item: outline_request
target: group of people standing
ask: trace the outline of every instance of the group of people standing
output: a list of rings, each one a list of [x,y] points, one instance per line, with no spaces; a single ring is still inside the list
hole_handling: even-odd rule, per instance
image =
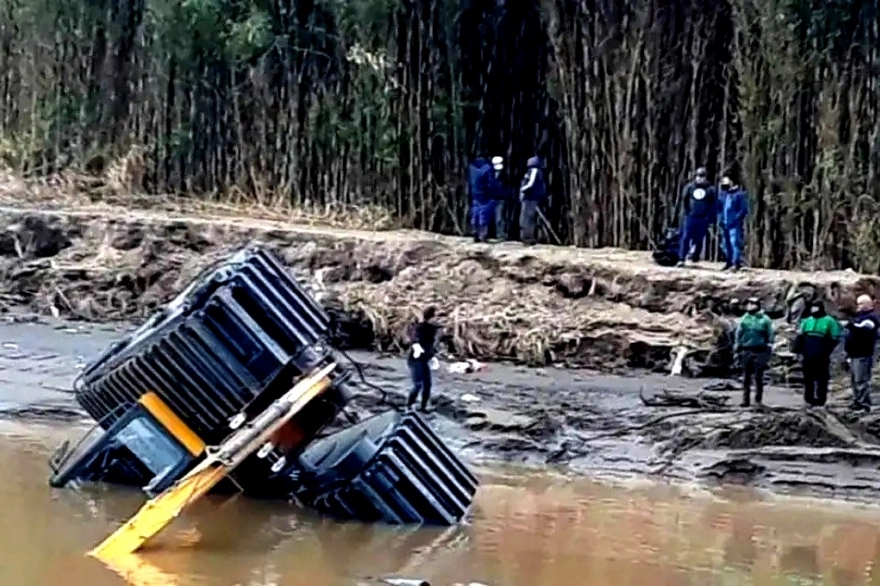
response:
[[[723,270],[738,270],[742,268],[745,239],[745,226],[749,213],[748,194],[731,172],[722,176],[717,189],[709,180],[705,167],[699,167],[695,173],[693,180],[684,187],[682,195],[684,210],[684,219],[680,236],[678,256],[678,266],[685,266],[686,261],[699,262],[703,244],[711,226],[718,223],[726,262]]]
[[[798,332],[792,350],[801,357],[803,370],[804,403],[812,407],[823,407],[827,400],[833,352],[844,336],[844,349],[849,366],[853,393],[850,409],[861,412],[870,412],[872,406],[871,393],[871,378],[877,341],[880,334],[880,320],[875,312],[873,299],[866,294],[857,298],[857,312],[842,329],[837,319],[827,314],[823,301],[815,301],[809,307],[807,316],[800,321]],[[755,387],[754,400],[759,405],[763,403],[764,374],[772,354],[775,338],[774,326],[770,318],[761,311],[759,299],[753,298],[747,301],[745,314],[740,320],[735,333],[734,350],[739,356],[743,372],[743,407],[750,406],[752,399],[752,383]]]
[[[496,155],[490,161],[483,157],[476,158],[469,166],[468,181],[471,203],[471,222],[475,241],[484,242],[488,240],[491,226],[494,225],[496,239],[506,240],[508,235],[507,222],[507,212],[518,200],[513,197],[514,191],[507,186],[503,178],[504,168],[504,158]],[[536,242],[539,213],[539,206],[547,196],[542,161],[538,156],[528,159],[526,172],[520,184],[518,201],[520,205],[519,222],[521,241],[530,245]]]

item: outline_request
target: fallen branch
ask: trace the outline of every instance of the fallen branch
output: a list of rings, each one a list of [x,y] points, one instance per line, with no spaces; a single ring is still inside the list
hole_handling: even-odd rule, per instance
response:
[[[639,394],[641,401],[645,406],[652,407],[698,408],[702,410],[712,409],[715,410],[727,410],[730,397],[721,395],[706,395],[702,393],[695,394],[682,392],[672,391],[665,389],[658,394],[648,398],[644,394],[644,387],[642,387]]]

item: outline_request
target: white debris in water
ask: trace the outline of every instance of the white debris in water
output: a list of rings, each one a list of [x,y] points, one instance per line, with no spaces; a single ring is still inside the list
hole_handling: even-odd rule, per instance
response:
[[[469,403],[473,403],[481,401],[481,400],[478,396],[468,393],[466,393],[460,397],[461,401]]]
[[[18,349],[18,345],[15,343],[9,342],[7,342],[2,345],[6,349],[10,349],[14,350]]]

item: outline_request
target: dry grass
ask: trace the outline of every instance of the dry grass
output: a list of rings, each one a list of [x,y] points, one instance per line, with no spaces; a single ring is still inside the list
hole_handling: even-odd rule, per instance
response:
[[[128,155],[113,162],[100,176],[69,170],[51,176],[32,179],[22,179],[0,169],[0,204],[11,206],[38,206],[47,209],[81,208],[104,209],[143,209],[196,217],[218,217],[258,219],[286,222],[309,226],[323,226],[340,229],[386,231],[401,229],[400,223],[389,210],[378,206],[345,204],[339,203],[291,205],[289,195],[263,188],[254,193],[247,193],[237,188],[221,193],[197,197],[188,197],[175,194],[145,194],[143,187],[143,163],[141,149],[133,148]]]
[[[554,282],[540,277],[552,272],[544,260],[507,254],[494,255],[465,244],[447,244],[444,240],[358,239],[347,234],[322,231],[306,233],[243,229],[238,223],[193,224],[182,234],[178,222],[155,220],[146,222],[132,213],[133,222],[126,224],[123,216],[112,214],[105,216],[56,216],[67,234],[76,234],[73,245],[49,261],[8,260],[0,269],[0,294],[10,303],[24,303],[41,312],[57,313],[91,321],[143,318],[185,286],[201,269],[255,238],[276,249],[289,266],[321,296],[324,305],[368,322],[382,349],[401,349],[407,345],[407,330],[422,308],[431,303],[439,308],[449,347],[457,355],[488,359],[509,359],[536,364],[555,361],[585,364],[608,369],[624,365],[634,348],[706,347],[713,337],[714,323],[675,312],[665,315],[634,307],[631,302],[609,301],[605,296],[621,297],[641,287],[635,282],[598,285],[592,295],[573,300],[557,291]],[[18,229],[7,217],[5,232]],[[138,242],[132,245],[131,232],[137,232]]]

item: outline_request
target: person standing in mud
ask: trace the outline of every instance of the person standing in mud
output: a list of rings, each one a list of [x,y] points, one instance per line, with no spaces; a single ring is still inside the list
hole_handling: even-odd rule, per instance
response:
[[[869,295],[860,295],[857,300],[857,314],[847,324],[845,329],[847,334],[844,345],[850,369],[853,397],[850,409],[857,411],[870,412],[872,407],[871,390],[871,380],[876,344],[880,330],[880,321],[874,311],[874,301]]]
[[[812,302],[809,311],[809,316],[801,321],[799,333],[795,341],[794,352],[802,357],[804,385],[804,400],[808,406],[820,407],[825,405],[827,398],[830,375],[831,356],[840,339],[841,329],[837,320],[827,314],[824,304],[821,300]]]
[[[758,298],[750,298],[747,302],[745,315],[741,318],[735,333],[734,351],[739,354],[743,372],[743,396],[741,406],[748,407],[751,403],[751,386],[753,378],[755,385],[755,403],[760,406],[763,400],[764,380],[764,374],[771,356],[775,337],[774,326],[769,317],[760,310],[760,304]]]
[[[412,408],[420,398],[421,412],[427,412],[430,400],[433,378],[432,370],[436,369],[439,365],[436,356],[436,345],[439,328],[433,323],[436,313],[435,307],[429,307],[424,310],[422,318],[414,327],[412,333],[411,346],[407,356],[407,362],[411,378],[412,388],[407,401],[407,408]]]

